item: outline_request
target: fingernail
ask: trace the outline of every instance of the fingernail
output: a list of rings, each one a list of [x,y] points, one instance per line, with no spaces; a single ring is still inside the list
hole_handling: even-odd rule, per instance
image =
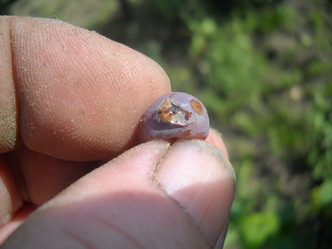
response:
[[[226,224],[227,224],[235,189],[235,173],[230,163],[224,154],[215,147],[202,140],[180,140],[171,146],[171,148],[160,164],[156,176],[156,180],[169,196],[173,198],[189,215],[205,237],[208,243],[212,246],[216,244],[218,238]]]

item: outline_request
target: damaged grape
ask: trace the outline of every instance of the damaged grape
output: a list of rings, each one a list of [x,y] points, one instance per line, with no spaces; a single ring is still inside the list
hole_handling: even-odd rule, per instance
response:
[[[181,138],[205,139],[208,135],[209,131],[209,118],[205,107],[199,100],[190,94],[179,92],[173,92],[163,96],[153,103],[143,116],[138,129],[139,140],[143,142],[156,138],[164,139]]]

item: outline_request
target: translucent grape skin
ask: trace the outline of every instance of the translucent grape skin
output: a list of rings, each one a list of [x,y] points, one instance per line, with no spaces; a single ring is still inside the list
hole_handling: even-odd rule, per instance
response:
[[[164,139],[181,138],[204,139],[208,136],[209,130],[209,118],[205,107],[199,100],[190,94],[179,92],[173,92],[163,96],[154,102],[142,117],[141,122],[138,128],[138,139],[142,142],[157,138]]]

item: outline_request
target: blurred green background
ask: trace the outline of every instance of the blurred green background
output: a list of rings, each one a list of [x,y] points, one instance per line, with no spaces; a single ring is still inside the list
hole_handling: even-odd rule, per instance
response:
[[[328,0],[238,0],[231,1],[209,0],[53,0],[0,0],[1,14],[36,16],[56,18],[96,31],[112,39],[123,43],[149,56],[162,65],[170,77],[174,90],[189,92],[202,100],[208,109],[213,127],[222,132],[237,174],[237,194],[232,210],[232,217],[225,245],[225,249],[256,248],[332,248],[332,53],[332,2]]]

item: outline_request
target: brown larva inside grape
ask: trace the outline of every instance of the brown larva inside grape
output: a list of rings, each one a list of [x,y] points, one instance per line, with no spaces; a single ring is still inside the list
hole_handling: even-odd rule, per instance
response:
[[[156,138],[166,139],[177,138],[189,138],[204,139],[208,136],[209,128],[209,118],[206,110],[203,104],[196,98],[189,94],[180,92],[174,92],[165,95],[155,101],[142,117],[138,130],[139,140],[143,142]]]

